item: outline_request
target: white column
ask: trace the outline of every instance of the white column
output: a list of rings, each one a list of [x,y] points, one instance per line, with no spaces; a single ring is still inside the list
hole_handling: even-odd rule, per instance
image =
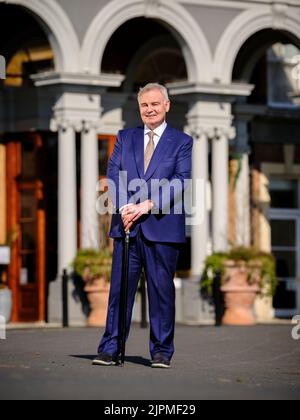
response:
[[[217,99],[208,101],[207,98],[199,98],[191,108],[188,115],[189,125],[192,129],[191,132],[200,133],[198,144],[195,140],[194,151],[194,178],[200,177],[206,182],[206,189],[208,184],[208,139],[212,143],[212,220],[213,224],[212,229],[212,243],[214,252],[225,251],[228,249],[228,210],[229,180],[229,141],[235,137],[236,131],[232,124],[232,108],[230,102],[224,102],[220,103]],[[200,259],[207,255],[207,251],[209,235],[209,226],[208,207],[206,203],[206,210],[204,216],[204,222],[202,227],[194,227],[193,237],[195,238],[193,242],[193,264],[197,273],[203,261],[197,263],[197,255],[199,255],[199,248],[201,248],[203,253]],[[196,161],[198,155],[199,162]]]
[[[236,237],[237,245],[242,246],[250,246],[251,242],[251,214],[250,203],[251,199],[250,188],[250,175],[249,156],[250,152],[249,141],[248,123],[250,122],[252,117],[249,115],[236,114],[236,126],[237,130],[236,145],[235,149],[240,161],[239,175],[237,180],[236,187],[235,201],[236,207]]]
[[[97,199],[96,189],[99,176],[98,153],[97,124],[85,122],[83,127],[81,143],[81,249],[99,249],[99,218],[96,209],[96,197]]]
[[[241,159],[240,163],[241,167],[239,177],[237,181],[236,190],[236,219],[237,245],[249,247],[251,242],[250,207],[250,176],[249,161],[249,157],[248,153],[242,153],[240,159]]]
[[[193,163],[193,176],[194,188],[195,186],[195,182],[200,182],[199,186],[200,188],[202,183],[202,193],[197,195],[198,202],[195,203],[197,209],[195,216],[197,220],[196,224],[192,226],[192,275],[199,277],[203,272],[205,260],[207,256],[208,238],[209,220],[207,206],[207,199],[208,165],[208,141],[206,133],[204,131],[194,138]]]
[[[58,275],[60,275],[64,269],[70,270],[70,265],[75,257],[77,252],[77,194],[76,171],[76,140],[75,129],[72,123],[65,121],[56,122],[59,135],[58,143],[59,147],[58,154],[59,165],[58,172]]]
[[[207,256],[209,233],[209,218],[207,204],[208,165],[208,135],[202,120],[203,112],[203,105],[200,101],[196,100],[191,102],[189,112],[187,116],[188,120],[188,125],[185,130],[194,138],[192,174],[193,184],[193,202],[194,214],[192,219],[191,238],[191,264],[192,276],[199,279],[203,272],[205,260]]]
[[[228,205],[229,183],[229,134],[226,129],[215,129],[215,134],[212,141],[212,173],[213,195],[213,246],[214,252],[222,252],[228,250]]]

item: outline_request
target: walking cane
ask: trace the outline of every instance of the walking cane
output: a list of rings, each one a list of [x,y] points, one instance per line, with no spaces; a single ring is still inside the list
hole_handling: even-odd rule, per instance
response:
[[[130,242],[130,232],[126,232],[124,254],[123,271],[123,275],[121,291],[120,308],[120,323],[121,333],[120,340],[121,362],[119,366],[124,367],[125,362],[126,342],[127,317],[128,295],[129,271],[129,264]]]

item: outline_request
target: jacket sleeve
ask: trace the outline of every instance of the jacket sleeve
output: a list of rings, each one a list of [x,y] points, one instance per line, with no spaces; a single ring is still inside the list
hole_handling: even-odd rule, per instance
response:
[[[159,188],[152,189],[151,193],[151,198],[154,204],[154,210],[161,214],[168,214],[169,210],[175,207],[179,210],[184,211],[184,192],[188,185],[186,181],[191,180],[192,174],[192,161],[193,139],[187,135],[185,141],[180,150],[178,155],[174,174],[171,178],[160,183]]]

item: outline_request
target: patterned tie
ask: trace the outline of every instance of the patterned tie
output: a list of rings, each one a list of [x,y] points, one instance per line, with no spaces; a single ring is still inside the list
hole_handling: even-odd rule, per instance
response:
[[[155,146],[154,139],[155,135],[156,135],[154,131],[150,131],[148,134],[150,140],[148,143],[145,153],[144,161],[145,171],[145,175],[147,171],[153,155],[155,150]]]

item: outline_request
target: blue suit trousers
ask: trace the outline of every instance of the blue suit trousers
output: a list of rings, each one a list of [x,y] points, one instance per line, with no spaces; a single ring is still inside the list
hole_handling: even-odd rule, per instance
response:
[[[136,237],[131,239],[130,247],[129,270],[129,290],[127,314],[127,339],[129,334],[135,297],[143,266],[146,274],[149,304],[150,326],[150,354],[152,359],[156,353],[161,353],[170,361],[174,353],[175,309],[175,292],[174,277],[176,270],[181,245],[170,243],[155,243],[147,240],[140,229]],[[106,330],[99,347],[98,353],[104,352],[115,357],[119,354],[118,342],[119,332],[119,317],[120,297],[122,278],[122,270],[124,254],[124,241],[121,239],[116,239],[114,243],[114,250],[110,294]]]

